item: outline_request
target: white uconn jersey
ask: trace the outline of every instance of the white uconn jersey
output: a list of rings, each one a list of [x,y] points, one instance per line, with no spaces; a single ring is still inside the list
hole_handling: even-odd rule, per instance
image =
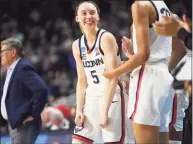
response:
[[[172,49],[172,37],[163,36],[157,35],[152,26],[150,29],[150,56],[148,60],[148,62],[158,62],[163,60],[167,62],[169,61],[171,55]],[[157,21],[162,21],[162,16],[170,16],[171,14],[168,8],[164,2],[165,1],[152,1],[150,0],[150,1],[154,7],[156,11],[157,15]],[[138,52],[137,51],[137,45],[136,40],[137,42],[135,26],[133,24],[133,35],[134,53]]]
[[[88,85],[86,91],[86,95],[97,96],[101,96],[104,94],[104,90],[106,85],[106,80],[107,80],[103,75],[103,74],[105,70],[104,57],[103,52],[100,47],[100,43],[102,34],[106,31],[102,29],[99,29],[97,33],[97,36],[94,44],[90,52],[91,53],[88,53],[88,49],[86,37],[83,34],[82,36],[79,40],[79,46],[82,60],[83,64],[87,79],[87,83]]]

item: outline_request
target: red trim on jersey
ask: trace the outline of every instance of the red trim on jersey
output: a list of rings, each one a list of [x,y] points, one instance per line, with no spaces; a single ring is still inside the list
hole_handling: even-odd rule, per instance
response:
[[[174,94],[173,105],[172,116],[172,120],[169,125],[169,130],[173,127],[176,122],[177,118],[177,94],[176,93]]]
[[[86,52],[89,54],[92,52],[90,49]]]
[[[73,139],[89,144],[92,144],[93,142],[93,141],[85,137],[73,134],[72,136],[72,140]]]
[[[138,83],[137,87],[136,98],[134,110],[131,116],[132,121],[134,121],[134,118],[137,111],[139,96],[140,91],[142,80],[142,78],[144,73],[145,65],[142,65],[139,75]]]
[[[125,138],[125,102],[123,90],[123,86],[121,82],[119,81],[118,80],[118,84],[120,87],[121,102],[121,107],[122,121],[122,133],[121,138],[119,142],[111,142],[109,143],[116,144],[124,144]]]

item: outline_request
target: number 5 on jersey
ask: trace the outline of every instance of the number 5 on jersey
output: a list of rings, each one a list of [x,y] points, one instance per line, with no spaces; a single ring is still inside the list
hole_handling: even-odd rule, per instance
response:
[[[96,85],[97,84],[100,82],[98,76],[96,75],[96,71],[94,70],[89,72],[91,72],[92,79],[93,77],[93,81]]]

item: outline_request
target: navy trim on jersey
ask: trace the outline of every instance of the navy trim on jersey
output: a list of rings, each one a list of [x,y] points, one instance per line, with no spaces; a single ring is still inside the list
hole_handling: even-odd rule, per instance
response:
[[[104,55],[104,53],[101,47],[101,43],[100,42],[101,42],[101,38],[104,33],[108,31],[105,31],[101,33],[103,34],[100,35],[99,41],[99,49],[101,54]],[[118,47],[117,57],[120,53],[120,48]]]
[[[159,14],[157,8],[153,2],[151,1],[153,0],[149,0],[155,9],[156,11],[156,20],[159,21]],[[151,23],[149,27],[152,28],[153,27]]]
[[[81,46],[81,38],[79,38],[79,45],[80,57],[82,61],[82,57]]]
[[[96,37],[95,42],[90,51],[91,52],[94,50],[97,40],[99,33],[101,29],[100,28],[97,32],[97,33]],[[87,49],[87,51],[89,51],[89,47],[88,46],[86,37],[84,35],[84,39],[85,45]]]

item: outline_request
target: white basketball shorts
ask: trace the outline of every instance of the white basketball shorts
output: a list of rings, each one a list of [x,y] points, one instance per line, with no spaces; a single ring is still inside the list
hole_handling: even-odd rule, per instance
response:
[[[125,109],[126,109],[125,104],[126,104],[125,97],[123,93],[123,88],[120,82],[119,83],[120,88],[117,91],[114,97],[111,105],[109,111],[109,120],[108,127],[104,129],[100,127],[99,122],[101,117],[103,100],[104,95],[99,97],[87,96],[86,97],[84,109],[85,119],[84,123],[82,127],[75,127],[74,132],[72,139],[81,141],[89,144],[94,142],[99,135],[101,135],[103,142],[108,143],[106,142],[113,143],[120,143],[118,144],[128,143],[127,140],[128,140],[127,135],[128,137],[127,126],[128,118],[126,118],[126,114]]]
[[[169,94],[172,92],[171,90],[173,79],[172,75],[169,73],[168,68],[166,64],[158,63],[160,64],[146,64],[135,69],[132,73],[130,77],[129,99],[128,106],[128,114],[129,118],[131,118],[134,123],[160,127],[160,132],[168,132],[169,130],[169,122],[170,124],[169,112],[171,108],[173,100],[173,95]]]
[[[173,126],[174,127],[176,131],[183,131],[183,120],[185,116],[185,111],[188,107],[189,103],[189,99],[188,96],[184,90],[177,90],[179,91],[175,91],[174,96],[173,104],[171,109],[170,112],[170,130]]]

